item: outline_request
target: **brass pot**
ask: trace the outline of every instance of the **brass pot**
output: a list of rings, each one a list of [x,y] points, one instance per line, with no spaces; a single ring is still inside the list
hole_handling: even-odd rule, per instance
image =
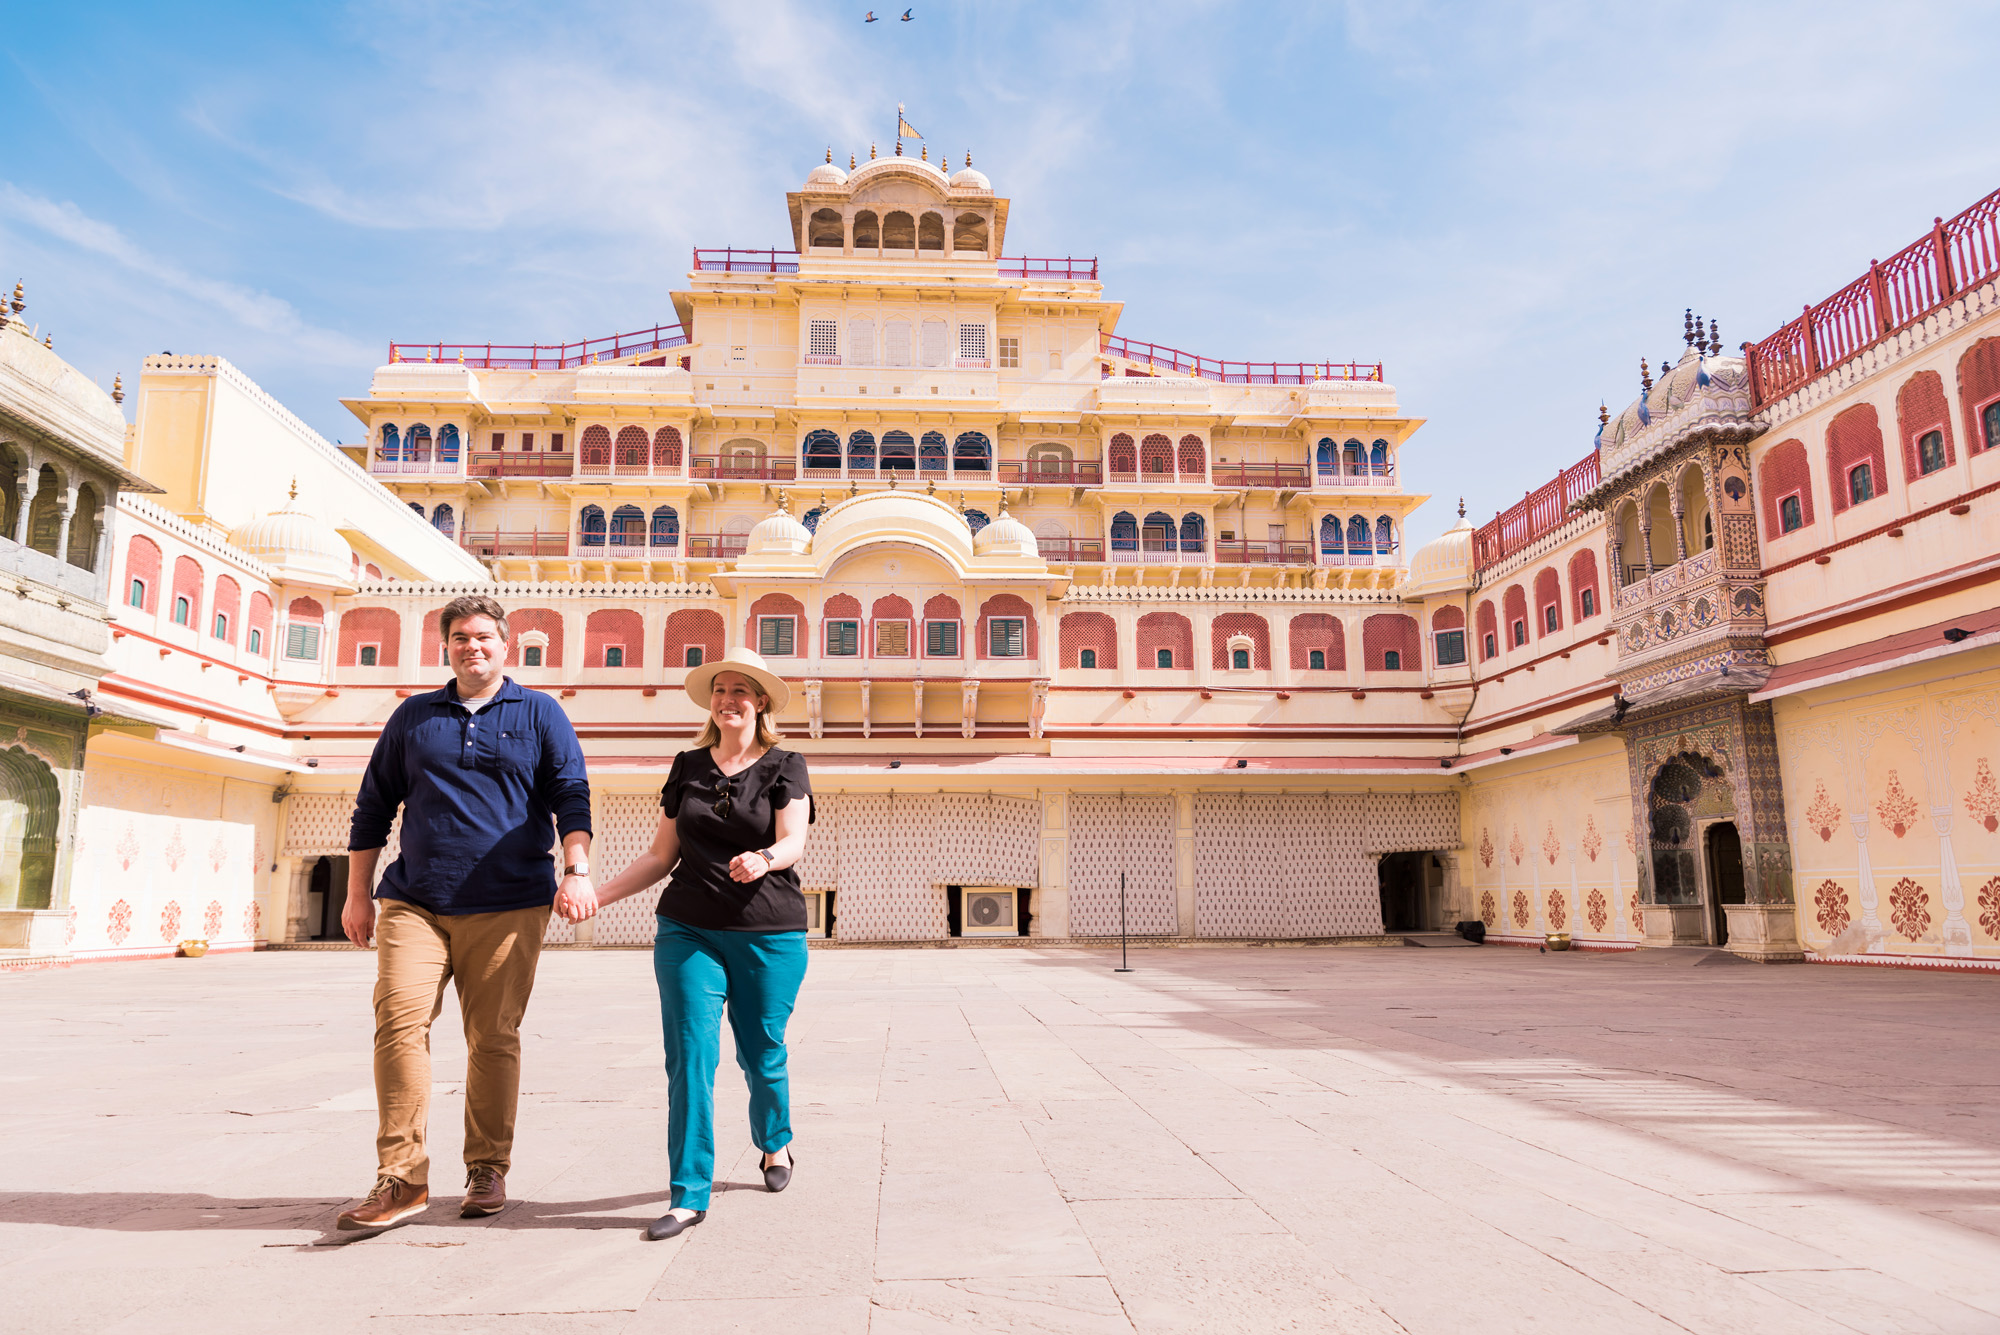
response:
[[[209,951],[209,942],[205,939],[189,939],[179,942],[177,948],[179,955],[189,958],[201,958]]]
[[[1549,950],[1558,951],[1566,951],[1571,949],[1571,934],[1564,932],[1551,932],[1546,935],[1546,945]]]

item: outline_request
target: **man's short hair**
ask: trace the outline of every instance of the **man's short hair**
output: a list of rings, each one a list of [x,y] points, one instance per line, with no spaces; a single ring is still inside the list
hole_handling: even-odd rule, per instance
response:
[[[502,606],[493,598],[481,595],[464,595],[452,600],[439,613],[440,638],[448,641],[455,623],[476,616],[485,616],[494,619],[503,642],[511,638],[506,614]]]

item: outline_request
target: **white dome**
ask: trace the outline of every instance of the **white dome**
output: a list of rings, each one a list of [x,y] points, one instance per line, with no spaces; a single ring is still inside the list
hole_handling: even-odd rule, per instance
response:
[[[1471,587],[1474,576],[1472,541],[1475,529],[1470,521],[1461,515],[1457,523],[1443,534],[1422,546],[1411,560],[1407,578],[1401,591],[1405,597],[1417,597]]]
[[[809,188],[817,186],[837,187],[845,184],[847,180],[847,172],[829,160],[815,167],[806,178],[805,185]]]
[[[808,551],[812,540],[812,533],[798,520],[789,513],[788,502],[781,502],[781,508],[757,524],[749,533],[746,544],[746,554],[800,555]]]
[[[1039,555],[1038,543],[1032,531],[1003,508],[999,515],[973,535],[973,549],[976,556],[1019,556],[1034,557]]]
[[[231,533],[230,543],[276,569],[284,577],[304,582],[344,587],[352,585],[355,561],[353,549],[331,524],[298,508],[296,485],[286,507],[245,524]]]
[[[950,177],[950,184],[953,189],[990,193],[992,189],[990,181],[985,175],[968,164]]]

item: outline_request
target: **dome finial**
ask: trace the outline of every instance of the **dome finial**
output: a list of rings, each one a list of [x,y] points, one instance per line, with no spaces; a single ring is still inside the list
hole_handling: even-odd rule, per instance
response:
[[[1719,336],[1719,326],[1717,321],[1711,317],[1709,324],[1709,342],[1712,355],[1720,355],[1723,349]]]
[[[923,161],[928,161],[928,147],[926,143],[921,150],[921,157]]]
[[[298,486],[296,477],[295,475],[291,482],[287,500],[295,501],[298,494]]]
[[[850,164],[849,168],[850,172],[856,169],[857,165],[856,155],[852,153],[850,155]]]
[[[11,300],[11,309],[14,315],[19,316],[25,307],[24,286],[23,281],[17,281]]]
[[[1601,401],[1600,404],[1599,414],[1600,428],[1609,426],[1610,417],[1608,409],[1608,405]]]
[[[111,396],[116,403],[122,403],[124,396],[122,384],[122,374],[115,374]]]
[[[969,149],[965,155],[964,166],[968,168],[972,167],[972,161]]]
[[[877,155],[877,149],[875,144],[871,142],[870,151],[870,160],[872,161],[876,159]]]
[[[899,157],[902,156],[902,141],[900,137],[898,137],[895,147],[895,156]]]
[[[1466,506],[1464,498],[1461,496],[1458,502],[1458,517],[1463,520],[1466,516]]]
[[[1691,307],[1684,310],[1684,343],[1690,346],[1694,346],[1699,328],[1699,323],[1693,318]]]
[[[1653,384],[1647,360],[1642,357],[1640,362],[1642,393],[1649,394]]]
[[[827,147],[825,159],[826,163],[831,164],[833,160],[830,145]]]
[[[789,494],[787,490],[780,488],[778,495],[778,509],[780,513],[790,514],[790,508]]]

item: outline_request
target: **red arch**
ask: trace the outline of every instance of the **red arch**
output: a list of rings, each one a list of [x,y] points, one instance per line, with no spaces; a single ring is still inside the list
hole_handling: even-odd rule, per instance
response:
[[[1400,652],[1400,671],[1419,671],[1422,665],[1418,624],[1413,616],[1397,613],[1379,613],[1365,618],[1362,628],[1364,671],[1386,671],[1384,654],[1391,649]]]
[[[1324,613],[1306,613],[1293,616],[1289,621],[1288,630],[1290,665],[1294,670],[1309,670],[1311,651],[1317,649],[1324,653],[1326,670],[1345,670],[1344,626],[1338,617]]]
[[[341,617],[336,663],[338,667],[358,667],[359,645],[363,642],[379,644],[377,666],[392,667],[399,665],[400,617],[394,610],[382,607],[364,607],[347,610]]]
[[[1529,617],[1525,593],[1521,585],[1513,584],[1504,591],[1502,603],[1502,649],[1518,647],[1516,641],[1516,623],[1521,622],[1524,628]],[[1522,643],[1528,642],[1524,635]]]
[[[682,463],[683,445],[681,433],[677,427],[669,425],[658,428],[653,441],[653,463],[656,468],[679,469]]]
[[[1954,432],[1941,376],[1936,371],[1924,370],[1911,375],[1899,389],[1897,397],[1898,428],[1902,449],[1904,475],[1906,482],[1923,476],[1918,442],[1922,436],[1933,430],[1940,431],[1943,439],[1945,467],[1956,463]]]
[[[250,601],[248,619],[250,629],[260,632],[260,648],[256,651],[268,658],[273,652],[271,644],[274,619],[274,610],[272,601],[268,595],[261,591],[253,591]]]
[[[1959,359],[1957,371],[1958,387],[1970,453],[1978,453],[1999,443],[1986,441],[1981,424],[1981,415],[1984,408],[2000,397],[2000,337],[1980,339]]]
[[[134,535],[128,546],[125,571],[126,581],[125,598],[129,600],[129,586],[132,579],[143,581],[141,610],[151,614],[157,611],[162,558],[161,548],[154,542],[143,535]]]
[[[1235,635],[1247,635],[1252,640],[1252,667],[1257,670],[1270,670],[1270,636],[1268,623],[1263,616],[1245,612],[1219,614],[1211,620],[1212,668],[1225,669],[1230,666],[1228,640]]]
[[[1141,470],[1148,475],[1170,475],[1174,468],[1174,455],[1172,442],[1168,436],[1157,432],[1146,435],[1140,447]]]
[[[763,616],[790,616],[796,619],[794,649],[794,656],[803,657],[810,655],[811,631],[804,604],[798,599],[785,593],[770,593],[756,600],[751,607],[747,619],[744,643],[754,650],[758,648],[757,630],[759,618]]]
[[[1495,607],[1491,600],[1484,600],[1476,607],[1475,620],[1476,631],[1479,641],[1479,654],[1482,662],[1498,654],[1500,644]],[[1490,652],[1487,647],[1490,636],[1493,648]]]
[[[1198,435],[1190,433],[1183,436],[1179,442],[1178,459],[1180,473],[1184,476],[1203,476],[1206,472],[1205,446]]]
[[[608,428],[602,425],[591,425],[584,430],[580,443],[580,463],[585,465],[608,466],[610,462],[611,440]]]
[[[546,667],[559,667],[562,663],[564,640],[564,626],[561,614],[553,609],[530,608],[512,610],[508,616],[510,638],[508,660],[508,666],[521,666],[521,643],[523,634],[539,631],[546,639],[542,663]],[[425,639],[441,653],[442,642],[436,633],[437,615],[433,614],[426,619]],[[427,665],[435,666],[438,662],[427,660]]]
[[[1173,670],[1189,670],[1193,668],[1191,624],[1185,616],[1169,612],[1153,612],[1141,616],[1137,623],[1137,650],[1140,670],[1157,670],[1157,650],[1164,648],[1172,651]]]
[[[1039,655],[1037,618],[1033,609],[1025,599],[1013,594],[1000,594],[987,599],[981,605],[975,629],[976,657],[989,658],[988,624],[992,617],[1022,617],[1024,622],[1025,657],[1032,659]]]
[[[1844,410],[1829,422],[1826,434],[1826,449],[1830,472],[1830,488],[1834,512],[1838,514],[1851,506],[1849,471],[1864,462],[1870,464],[1875,499],[1886,493],[1887,485],[1882,436],[1877,412],[1872,404],[1862,403]]]
[[[1137,456],[1135,442],[1130,434],[1121,432],[1113,435],[1109,444],[1108,457],[1108,469],[1114,473],[1137,473]]]
[[[185,597],[189,600],[190,614],[187,623],[191,628],[198,628],[201,624],[203,574],[199,562],[188,556],[177,556],[174,566],[172,595],[175,600]],[[174,605],[169,603],[169,616]]]
[[[238,641],[238,617],[241,600],[241,588],[233,578],[226,574],[218,577],[213,598],[213,612],[226,618],[225,631],[221,637],[225,642],[233,644]],[[206,630],[212,633],[214,629],[212,621]]]
[[[1787,439],[1772,447],[1759,461],[1758,482],[1768,541],[1783,536],[1779,505],[1784,497],[1796,493],[1800,501],[1802,528],[1809,528],[1815,522],[1810,467],[1805,444],[1797,439]]]
[[[602,609],[589,613],[585,622],[586,652],[585,667],[604,667],[604,651],[608,646],[621,645],[624,649],[623,666],[629,668],[643,667],[643,620],[637,611],[626,609]]]
[[[1603,611],[1603,594],[1599,584],[1597,559],[1594,548],[1586,547],[1574,553],[1569,564],[1569,575],[1572,601],[1571,612],[1573,621],[1578,623]],[[1592,609],[1587,613],[1582,607],[1582,597],[1585,590],[1590,590]]]
[[[1556,630],[1562,629],[1563,621],[1562,590],[1559,577],[1555,569],[1546,567],[1536,573],[1534,584],[1535,593],[1534,630],[1537,638],[1550,632],[1546,619],[1548,607],[1554,606],[1556,615]]]
[[[669,670],[686,665],[686,650],[690,647],[700,647],[704,664],[719,659],[724,653],[725,624],[722,615],[713,609],[682,609],[669,614],[665,625],[663,662]]]
[[[1086,611],[1067,614],[1061,617],[1059,624],[1059,667],[1076,668],[1080,666],[1080,653],[1087,648],[1095,652],[1097,669],[1117,668],[1116,623],[1107,613]]]

